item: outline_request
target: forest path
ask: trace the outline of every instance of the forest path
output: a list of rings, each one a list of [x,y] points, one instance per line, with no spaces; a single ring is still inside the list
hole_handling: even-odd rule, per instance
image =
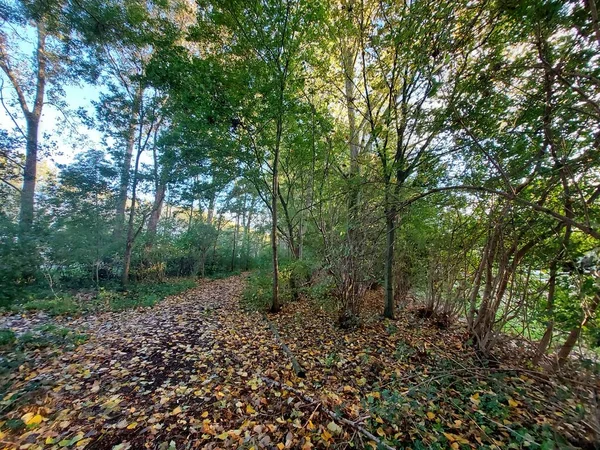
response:
[[[309,369],[317,369],[313,383],[305,384],[294,375],[289,361],[260,313],[242,311],[239,301],[245,282],[245,276],[234,277],[206,282],[182,294],[170,297],[153,307],[98,315],[74,321],[73,326],[84,326],[89,339],[71,351],[48,353],[41,352],[35,363],[22,366],[12,390],[14,398],[25,394],[24,399],[8,417],[15,419],[20,418],[29,426],[1,437],[7,448],[81,448],[98,449],[157,448],[167,450],[186,448],[298,448],[326,447],[337,437],[347,441],[349,434],[328,424],[332,421],[323,413],[324,424],[319,424],[317,407],[287,391],[273,389],[261,380],[263,376],[306,390],[311,395],[325,395],[323,402],[340,403],[336,391],[354,396],[356,390],[331,374],[331,368],[337,373],[340,362],[331,349],[344,341],[324,340],[326,323],[333,323],[326,312],[300,313],[293,304],[271,319],[279,327],[283,338]]]
[[[154,307],[104,314],[76,321],[78,325],[84,324],[89,340],[69,353],[40,355],[35,364],[21,367],[18,380],[12,388],[15,395],[32,392],[31,400],[15,411],[14,418],[24,416],[30,430],[4,441],[9,449],[28,443],[32,449],[46,444],[61,447],[111,448],[122,443],[120,448],[195,448],[215,440],[215,446],[222,446],[227,439],[223,432],[240,426],[254,415],[252,404],[259,405],[261,400],[253,373],[281,360],[278,347],[258,314],[244,314],[240,312],[238,300],[244,285],[244,277],[238,276],[205,283],[180,295],[169,297]]]
[[[346,448],[351,441],[359,448],[376,447],[375,442],[356,431],[359,423],[380,438],[453,443],[468,443],[476,449],[484,439],[508,440],[506,429],[500,427],[482,432],[479,408],[486,408],[486,414],[496,413],[515,422],[515,426],[535,424],[541,417],[557,431],[581,430],[576,402],[566,404],[556,397],[556,387],[544,382],[531,389],[532,379],[511,371],[499,378],[473,375],[464,365],[473,366],[475,355],[464,345],[464,329],[459,326],[440,331],[407,311],[396,321],[381,320],[379,313],[382,302],[381,291],[369,291],[364,305],[362,327],[349,331],[336,327],[336,312],[328,309],[332,302],[306,299],[286,304],[282,312],[268,317],[282,339],[306,370],[306,379],[296,378],[289,357],[283,352],[262,313],[245,310],[240,303],[246,276],[235,276],[226,279],[202,282],[198,287],[164,300],[153,307],[109,313],[74,320],[69,326],[83,328],[90,339],[71,350],[50,347],[41,349],[17,370],[9,393],[0,404],[0,412],[6,414],[0,435],[0,443],[7,449],[145,449],[174,450],[204,448],[286,449]],[[466,375],[441,386],[438,382],[442,376]],[[342,415],[348,421],[333,420],[327,411]],[[275,380],[275,387],[265,380]]]

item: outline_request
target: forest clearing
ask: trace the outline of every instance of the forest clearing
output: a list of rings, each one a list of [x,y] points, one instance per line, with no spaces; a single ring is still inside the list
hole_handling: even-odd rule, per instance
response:
[[[581,409],[589,400],[589,388],[577,384],[586,378],[571,372],[577,380],[566,380],[523,368],[527,348],[508,349],[491,367],[480,366],[474,353],[463,345],[464,327],[442,330],[409,312],[396,321],[381,322],[378,316],[381,292],[371,294],[363,329],[347,332],[332,325],[334,317],[309,299],[294,303],[282,314],[265,319],[261,312],[241,310],[243,279],[238,276],[199,284],[199,286],[152,307],[100,315],[61,325],[78,328],[88,336],[86,342],[69,351],[37,349],[17,372],[12,389],[3,404],[12,398],[15,418],[21,417],[27,426],[2,435],[4,444],[13,448],[164,449],[219,448],[395,448],[394,443],[413,448],[516,448],[510,442],[534,448],[573,445],[593,448],[594,430],[586,421]],[[284,341],[305,370],[305,377],[298,378],[287,355],[265,320],[272,320]]]

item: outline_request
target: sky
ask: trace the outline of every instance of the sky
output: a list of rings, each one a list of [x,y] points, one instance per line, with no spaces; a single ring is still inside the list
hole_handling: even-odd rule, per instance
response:
[[[43,146],[44,135],[48,134],[52,135],[52,140],[56,142],[56,151],[52,152],[50,159],[46,158],[47,162],[51,164],[64,164],[72,161],[76,153],[94,147],[98,148],[101,141],[101,134],[78,123],[75,135],[71,137],[67,132],[59,130],[57,125],[64,120],[63,113],[50,104],[44,104],[40,126],[40,142]],[[29,60],[34,55],[36,36],[33,27],[29,26],[18,28],[4,23],[5,29],[1,30],[8,39],[7,44],[11,65],[17,67]],[[102,87],[81,82],[80,86],[70,85],[62,86],[65,92],[64,98],[70,111],[74,112],[79,108],[85,108],[92,117],[94,109],[91,101],[98,100]],[[2,94],[4,102],[18,122],[20,127],[24,130],[24,118],[15,101],[15,92],[4,72],[0,70],[0,77],[2,81]],[[0,106],[0,128],[10,131],[16,130],[14,125],[4,106]],[[72,119],[71,123],[78,122]]]

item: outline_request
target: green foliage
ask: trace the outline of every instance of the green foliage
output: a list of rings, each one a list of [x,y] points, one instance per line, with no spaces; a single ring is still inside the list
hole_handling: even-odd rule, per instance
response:
[[[37,328],[30,332],[27,332],[19,336],[15,345],[24,351],[49,347],[58,347],[67,349],[72,348],[86,341],[88,336],[74,331],[68,328],[61,327],[49,324]]]
[[[9,346],[15,342],[16,338],[15,334],[12,330],[8,329],[0,329],[0,347],[2,347]]]
[[[38,260],[35,248],[37,243],[32,238],[24,242],[18,238],[18,228],[15,223],[9,220],[5,215],[0,212],[0,254],[0,306],[7,306],[16,299],[23,293],[23,289],[29,284],[34,277],[36,267]]]
[[[98,295],[98,300],[100,304],[107,305],[109,309],[115,311],[139,307],[151,307],[166,297],[178,294],[194,287],[196,284],[194,280],[186,279],[173,281],[163,283],[147,284],[138,284],[133,286],[126,292],[101,290]]]
[[[242,305],[250,310],[265,311],[269,309],[272,299],[272,275],[265,271],[259,271],[253,273],[248,277],[246,286],[242,295]]]
[[[270,308],[272,301],[272,273],[264,270],[260,270],[254,272],[248,277],[244,291],[242,295],[242,305],[249,310],[265,311]],[[283,302],[289,301],[290,297],[289,284],[284,282],[280,284],[279,294]]]
[[[68,295],[63,295],[59,297],[46,299],[36,299],[24,303],[19,307],[26,311],[42,311],[46,312],[52,316],[71,315],[79,314],[81,310],[80,306],[75,302],[73,298]]]
[[[192,288],[197,284],[193,279],[172,279],[164,282],[154,283],[140,283],[132,285],[129,290],[123,292],[117,284],[110,287],[102,287],[96,292],[89,292],[86,300],[76,301],[74,297],[67,293],[58,293],[54,296],[49,298],[36,298],[23,303],[13,305],[12,309],[16,311],[43,311],[52,316],[79,315],[94,312],[111,310],[115,311],[139,307],[151,307],[168,296],[175,295]],[[44,295],[45,291],[41,291],[38,295]]]
[[[370,426],[376,429],[382,426],[391,426],[399,432],[391,442],[400,448],[409,445],[413,448],[448,448],[455,442],[462,448],[469,447],[470,426],[485,432],[477,448],[494,449],[500,440],[510,448],[560,448],[568,443],[545,424],[533,424],[520,416],[522,408],[527,408],[542,414],[546,405],[538,399],[524,404],[516,400],[525,392],[520,379],[501,372],[482,378],[471,379],[468,375],[445,370],[441,375],[436,375],[432,380],[407,386],[402,379],[366,397],[364,405],[371,413]],[[408,440],[404,430],[410,430],[414,440]],[[549,402],[557,399],[548,397]]]

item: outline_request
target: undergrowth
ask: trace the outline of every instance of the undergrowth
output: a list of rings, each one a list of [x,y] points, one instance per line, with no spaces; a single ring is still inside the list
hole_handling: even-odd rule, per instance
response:
[[[13,304],[10,308],[11,312],[32,311],[42,311],[51,316],[76,316],[92,312],[105,311],[118,311],[138,307],[150,307],[168,296],[178,294],[195,286],[196,282],[192,279],[179,279],[158,283],[142,283],[133,285],[125,292],[119,289],[118,285],[101,287],[96,291],[67,292],[53,293],[50,297],[46,291],[41,291],[36,295],[32,293],[33,297],[21,303]]]

